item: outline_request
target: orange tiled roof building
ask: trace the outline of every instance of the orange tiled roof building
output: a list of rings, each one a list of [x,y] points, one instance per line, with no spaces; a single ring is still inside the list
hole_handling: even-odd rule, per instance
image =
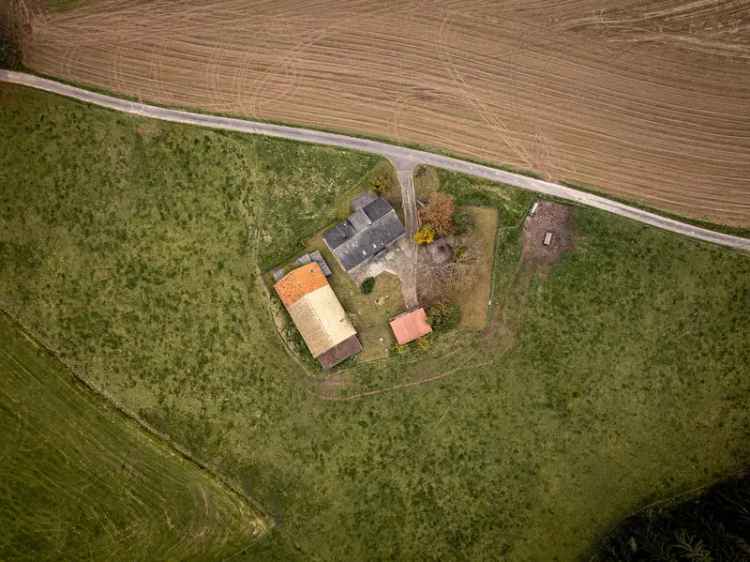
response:
[[[323,368],[330,368],[362,350],[355,330],[318,264],[311,262],[291,271],[275,284],[274,288],[291,317],[312,355],[319,360]]]

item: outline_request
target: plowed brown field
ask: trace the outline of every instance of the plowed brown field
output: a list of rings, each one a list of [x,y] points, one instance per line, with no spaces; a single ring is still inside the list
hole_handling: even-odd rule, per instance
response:
[[[750,226],[750,0],[603,0],[413,1],[409,2],[266,0],[91,0],[68,12],[32,15],[25,44],[25,65],[42,73],[135,96],[148,101],[387,138],[437,147],[460,155],[539,171],[549,178],[589,184],[612,194],[689,216],[740,226]]]

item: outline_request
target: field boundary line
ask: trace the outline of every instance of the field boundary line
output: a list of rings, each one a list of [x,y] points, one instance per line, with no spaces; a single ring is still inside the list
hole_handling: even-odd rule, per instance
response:
[[[29,87],[63,96],[102,107],[138,116],[172,122],[249,134],[262,135],[302,142],[377,154],[390,160],[411,160],[416,164],[421,164],[480,178],[609,212],[651,226],[703,241],[750,253],[750,239],[711,230],[663,216],[607,198],[559,184],[456,158],[374,140],[309,129],[165,108],[132,101],[98,93],[27,73],[0,69],[0,81]]]
[[[209,464],[201,460],[184,447],[176,442],[168,435],[160,431],[138,416],[123,404],[97,385],[85,379],[42,340],[34,334],[16,318],[1,308],[0,313],[8,318],[30,342],[65,366],[71,376],[73,384],[79,385],[92,395],[103,401],[119,415],[132,421],[150,438],[160,443],[173,453],[198,468],[227,492],[260,516],[258,523],[261,531],[248,544],[240,548],[237,553],[229,556],[233,557],[245,551],[268,533],[275,526],[275,522],[270,513],[266,510],[253,498],[241,492],[229,481],[212,469]]]

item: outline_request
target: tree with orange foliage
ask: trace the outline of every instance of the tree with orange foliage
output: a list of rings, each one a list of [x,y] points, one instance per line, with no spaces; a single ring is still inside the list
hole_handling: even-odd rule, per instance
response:
[[[419,211],[420,217],[422,223],[432,226],[435,232],[439,236],[445,236],[454,232],[454,224],[453,219],[455,208],[453,197],[447,194],[439,192],[433,192],[430,197],[427,205]]]

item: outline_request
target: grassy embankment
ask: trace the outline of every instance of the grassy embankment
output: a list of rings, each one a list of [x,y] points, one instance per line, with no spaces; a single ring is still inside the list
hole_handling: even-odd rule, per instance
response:
[[[5,561],[84,560],[217,560],[237,553],[266,530],[266,524],[248,505],[242,497],[230,492],[192,463],[175,453],[78,382],[68,369],[30,338],[6,315],[0,312],[0,459],[0,559]]]
[[[78,372],[177,440],[271,509],[279,525],[247,555],[247,560],[459,559],[572,560],[586,552],[595,539],[635,508],[735,470],[750,460],[747,366],[750,362],[750,259],[587,209],[576,209],[576,249],[544,276],[526,272],[519,262],[519,224],[531,195],[442,172],[439,185],[464,204],[494,206],[500,209],[492,327],[478,338],[455,334],[459,347],[438,339],[430,350],[351,368],[352,390],[383,390],[418,373],[452,375],[428,384],[347,402],[322,402],[283,349],[267,312],[255,266],[278,263],[335,216],[336,195],[346,192],[376,164],[370,157],[274,140],[230,135],[133,119],[21,89],[1,87],[0,119],[7,124],[0,145],[1,239],[0,306],[18,318]]]

